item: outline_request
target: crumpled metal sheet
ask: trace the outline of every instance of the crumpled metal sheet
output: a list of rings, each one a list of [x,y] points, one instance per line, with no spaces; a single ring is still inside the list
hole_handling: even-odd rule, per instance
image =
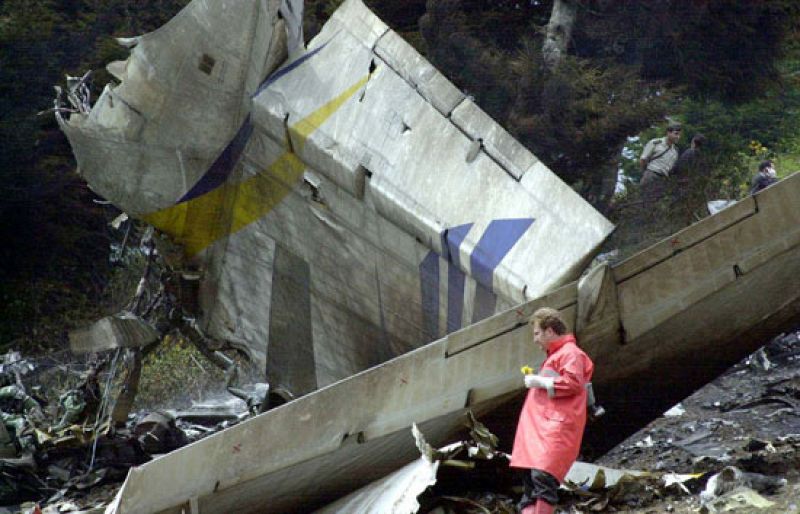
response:
[[[610,224],[357,0],[346,1],[304,52],[284,63],[286,48],[297,49],[299,2],[246,0],[227,5],[208,0],[195,0],[165,26],[155,32],[124,41],[132,48],[129,60],[112,66],[122,84],[107,88],[90,111],[59,120],[74,149],[81,171],[92,188],[128,213],[144,219],[172,237],[203,272],[199,292],[202,316],[197,321],[206,334],[242,349],[267,372],[268,382],[300,395],[336,381],[483,319],[572,279],[610,231]]]
[[[128,213],[139,216],[172,204],[197,182],[215,161],[217,154],[235,135],[247,114],[251,95],[262,80],[285,56],[285,39],[282,21],[277,16],[279,1],[245,0],[229,3],[212,0],[194,0],[163,27],[147,34],[123,41],[132,51],[128,59],[113,66],[121,83],[115,87],[107,86],[89,114],[76,114],[67,119],[57,117],[73,148],[80,171],[92,189]]]
[[[741,487],[724,494],[710,501],[702,506],[699,510],[702,514],[733,511],[744,512],[755,512],[769,509],[776,504],[769,500],[750,488]]]
[[[404,514],[418,512],[420,494],[428,488],[433,488],[428,493],[428,508],[437,501],[454,502],[480,509],[480,503],[473,499],[456,497],[451,494],[442,495],[434,486],[440,474],[448,465],[461,468],[461,480],[469,484],[464,487],[465,492],[484,491],[487,484],[481,482],[482,475],[472,472],[477,461],[495,459],[499,468],[493,468],[493,475],[506,474],[506,481],[515,474],[508,466],[508,456],[496,450],[496,437],[481,424],[471,418],[472,440],[454,443],[435,450],[428,444],[416,426],[412,428],[421,457],[398,470],[314,512],[325,513],[346,512],[364,514],[375,512]],[[612,501],[623,504],[626,497],[651,488],[666,489],[676,485],[687,495],[691,494],[684,484],[698,478],[703,474],[655,473],[642,470],[614,468],[576,461],[570,469],[562,486],[564,490],[589,499],[578,501],[579,505],[592,511],[601,510]],[[502,497],[503,492],[490,489],[489,496]]]
[[[412,425],[411,431],[420,454],[420,458],[315,512],[319,514],[331,514],[343,512],[355,514],[370,514],[376,512],[391,514],[412,514],[418,512],[420,505],[418,500],[420,495],[436,483],[440,465],[458,467],[466,471],[473,469],[476,461],[502,460],[501,466],[507,467],[508,460],[507,455],[496,450],[498,439],[482,424],[476,420],[472,412],[468,410],[466,424],[470,429],[471,440],[456,442],[440,448],[434,448],[426,440],[422,432],[416,424]],[[451,500],[459,500],[456,498],[445,498]]]
[[[783,478],[773,477],[757,473],[743,471],[734,466],[727,466],[709,478],[704,489],[700,494],[701,503],[714,513],[720,505],[735,505],[738,501],[743,501],[756,508],[765,508],[771,506],[772,502],[761,497],[758,492],[773,492],[787,485],[787,480]]]
[[[611,468],[584,462],[576,461],[567,473],[564,482],[573,486],[587,489],[588,490],[599,490],[613,487],[622,477],[627,476],[633,477],[650,475],[650,473],[640,470],[627,470]]]
[[[572,498],[569,503],[583,512],[606,512],[608,505],[639,505],[643,506],[671,491],[675,491],[679,495],[689,496],[691,492],[686,484],[691,484],[693,488],[703,473],[689,473],[685,474],[653,472],[644,470],[619,469],[577,461],[573,464],[562,486]]]
[[[160,337],[159,332],[144,320],[131,313],[121,313],[100,319],[88,327],[74,330],[69,333],[70,348],[73,353],[79,354],[99,352],[119,348],[141,348],[157,341]]]
[[[378,512],[388,514],[412,514],[417,512],[419,508],[418,496],[428,487],[436,483],[436,476],[440,461],[431,461],[425,458],[420,458],[379,480],[315,512],[319,514],[332,514],[345,512],[353,514],[369,514]]]

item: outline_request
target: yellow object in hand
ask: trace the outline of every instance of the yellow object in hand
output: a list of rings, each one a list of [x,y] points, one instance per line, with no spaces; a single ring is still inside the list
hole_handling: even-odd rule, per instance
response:
[[[521,367],[521,371],[523,375],[533,374],[534,372],[534,370],[529,366],[526,365]]]

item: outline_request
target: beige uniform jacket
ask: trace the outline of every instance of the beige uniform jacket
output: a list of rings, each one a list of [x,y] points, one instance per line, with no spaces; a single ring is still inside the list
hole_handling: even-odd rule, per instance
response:
[[[666,137],[652,139],[646,144],[640,159],[647,161],[646,169],[658,175],[666,177],[669,173],[678,157],[678,151],[675,145],[669,145]]]

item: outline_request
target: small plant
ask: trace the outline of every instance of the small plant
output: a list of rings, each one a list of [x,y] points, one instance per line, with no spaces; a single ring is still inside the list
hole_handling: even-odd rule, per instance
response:
[[[750,152],[753,156],[765,159],[768,157],[770,152],[768,148],[760,143],[760,142],[756,140],[752,140],[749,145]]]
[[[225,373],[204,357],[202,353],[183,337],[168,334],[152,352],[144,358],[138,393],[134,405],[135,409],[179,408],[187,407],[194,401],[199,401],[208,393],[220,392],[224,390],[225,380]]]

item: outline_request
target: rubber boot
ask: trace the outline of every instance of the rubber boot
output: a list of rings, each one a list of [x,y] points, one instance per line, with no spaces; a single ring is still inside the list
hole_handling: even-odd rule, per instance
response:
[[[529,514],[554,514],[555,506],[539,498],[535,504],[533,509]]]

